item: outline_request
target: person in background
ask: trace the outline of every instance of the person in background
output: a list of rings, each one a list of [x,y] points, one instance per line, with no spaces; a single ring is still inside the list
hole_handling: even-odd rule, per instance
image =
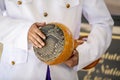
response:
[[[46,79],[47,69],[47,64],[46,64],[38,59],[35,55],[32,47],[34,46],[37,47],[41,48],[46,45],[45,44],[42,40],[42,39],[46,39],[46,37],[38,28],[43,26],[50,22],[58,22],[66,25],[71,31],[73,35],[74,39],[78,39],[79,37],[81,23],[81,19],[82,13],[88,21],[91,27],[91,30],[87,40],[82,44],[77,47],[73,52],[73,56],[69,59],[61,64],[50,66],[49,67],[51,80],[78,80],[77,73],[77,71],[83,69],[83,68],[99,58],[100,58],[103,53],[105,53],[111,42],[112,31],[113,21],[109,12],[104,2],[104,0],[0,0],[0,43],[4,44],[3,45],[3,48],[0,59],[0,80],[44,80]]]

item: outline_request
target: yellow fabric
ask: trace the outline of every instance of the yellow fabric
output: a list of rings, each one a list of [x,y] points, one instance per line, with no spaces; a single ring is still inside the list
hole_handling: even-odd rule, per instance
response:
[[[0,59],[1,57],[3,48],[3,44],[0,43]]]

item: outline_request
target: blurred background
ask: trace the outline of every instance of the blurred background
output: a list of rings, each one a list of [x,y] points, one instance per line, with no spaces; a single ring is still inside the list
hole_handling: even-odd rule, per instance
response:
[[[96,66],[88,70],[81,70],[78,72],[79,80],[120,80],[120,0],[105,0],[105,2],[109,10],[114,21],[113,31],[112,36],[112,41],[110,46],[106,52],[107,53],[103,54],[101,58],[102,58]],[[83,15],[82,22],[82,29],[80,35],[88,35],[90,31],[90,28],[85,18],[84,17]]]

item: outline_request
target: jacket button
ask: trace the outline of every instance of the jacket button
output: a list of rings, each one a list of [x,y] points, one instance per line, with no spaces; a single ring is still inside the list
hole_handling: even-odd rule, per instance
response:
[[[68,4],[70,3],[66,4],[66,8],[70,8],[70,4]]]
[[[44,12],[44,17],[47,17],[48,15],[48,13],[46,12]]]
[[[22,4],[22,1],[18,0],[20,1],[17,1],[17,4],[20,5]]]
[[[11,61],[11,64],[14,65],[15,65],[15,61]]]

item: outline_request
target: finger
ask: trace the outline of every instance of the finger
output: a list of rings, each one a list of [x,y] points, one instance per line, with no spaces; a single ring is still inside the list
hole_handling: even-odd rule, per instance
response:
[[[72,67],[76,66],[78,62],[78,58],[75,56],[73,56],[68,62],[68,66],[71,67]]]
[[[40,47],[38,48],[42,48],[42,47],[33,37],[29,37],[29,38],[33,45],[37,48]]]
[[[74,50],[73,53],[73,57],[72,58],[74,62],[74,64],[78,64],[78,59],[79,59],[78,55],[78,51],[76,50]]]
[[[84,43],[84,41],[82,40],[76,40],[79,45]]]
[[[73,67],[74,65],[74,61],[73,57],[71,58],[64,63],[69,67]]]
[[[78,51],[75,49],[74,49],[72,54],[76,56],[78,55]]]
[[[34,23],[32,26],[32,28],[30,30],[31,33],[35,33],[39,35],[42,39],[45,39],[46,38],[44,34],[41,32],[37,26],[37,24],[42,24],[40,23]]]
[[[67,66],[72,67],[73,67],[78,64],[78,53],[76,49],[75,51],[74,49],[73,54],[65,63]]]
[[[35,33],[39,35],[42,39],[46,39],[46,37],[37,27],[35,30]]]
[[[73,61],[71,60],[66,61],[65,63],[68,67],[72,67],[73,65]]]
[[[45,44],[42,40],[37,34],[33,33],[33,34],[30,35],[38,42],[38,46],[40,43],[43,47]]]

